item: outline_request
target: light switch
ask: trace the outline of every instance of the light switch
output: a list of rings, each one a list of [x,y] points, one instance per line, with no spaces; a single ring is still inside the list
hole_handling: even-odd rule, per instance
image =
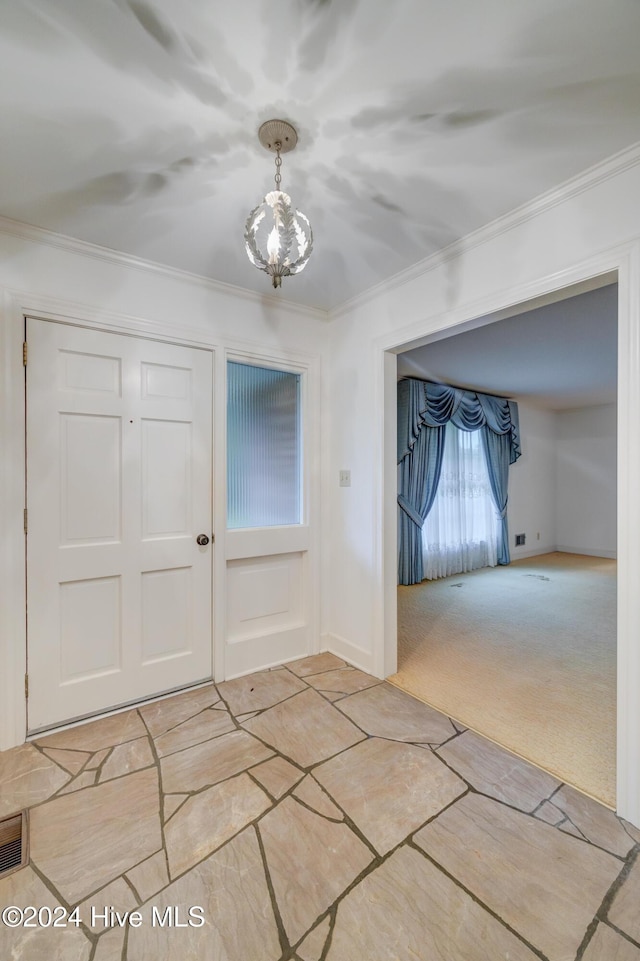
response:
[[[351,487],[351,475],[350,470],[340,470],[339,475],[339,486],[344,487]]]

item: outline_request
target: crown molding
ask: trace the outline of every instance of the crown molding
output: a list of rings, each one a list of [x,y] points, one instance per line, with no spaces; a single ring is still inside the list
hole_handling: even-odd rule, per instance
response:
[[[399,272],[329,311],[329,319],[333,321],[382,296],[419,279],[430,272],[476,247],[481,246],[592,188],[640,165],[640,142],[637,142],[574,176],[560,185],[556,186],[458,239],[413,265]]]
[[[299,317],[302,314],[316,320],[328,321],[328,312],[322,309],[308,306],[267,294],[263,294],[187,271],[52,231],[48,229],[0,216],[0,233],[19,238],[19,239],[60,249],[70,253],[94,259],[105,263],[153,274],[200,287],[215,293],[234,298],[240,298],[268,308],[276,308]]]
[[[413,282],[474,248],[485,244],[582,193],[635,167],[640,164],[640,141],[624,149],[475,230],[341,304],[328,310],[298,303],[268,294],[263,294],[187,271],[75,238],[44,228],[0,216],[0,232],[20,239],[61,249],[82,256],[199,286],[214,293],[247,300],[257,305],[281,310],[298,316],[303,315],[321,321],[332,321],[342,317],[382,296]]]

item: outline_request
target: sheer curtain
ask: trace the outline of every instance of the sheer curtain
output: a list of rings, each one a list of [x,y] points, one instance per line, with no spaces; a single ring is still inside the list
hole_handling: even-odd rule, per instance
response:
[[[457,429],[451,422],[446,425],[444,451],[440,481],[433,505],[422,529],[424,575],[426,579],[434,579],[497,564],[499,521],[493,501],[480,430],[470,432]]]

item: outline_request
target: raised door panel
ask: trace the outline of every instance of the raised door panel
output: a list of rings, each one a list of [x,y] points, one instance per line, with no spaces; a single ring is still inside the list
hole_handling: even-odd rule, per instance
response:
[[[193,526],[191,465],[192,461],[192,436],[191,423],[143,419],[142,424],[142,539],[172,536],[189,535]]]
[[[194,640],[193,606],[193,574],[191,567],[157,570],[142,573],[142,661],[145,666],[156,661],[183,656],[191,652]]]
[[[122,529],[121,504],[122,476],[122,462],[121,417],[61,412],[59,416],[60,440],[60,547],[66,547],[120,541]]]
[[[63,686],[84,679],[118,671],[122,669],[122,615],[121,576],[113,576],[60,583],[59,590],[60,681]]]

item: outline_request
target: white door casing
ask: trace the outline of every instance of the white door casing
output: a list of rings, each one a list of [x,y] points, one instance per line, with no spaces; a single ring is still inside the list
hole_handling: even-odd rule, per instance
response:
[[[27,560],[29,731],[39,730],[212,677],[212,544],[198,546],[196,535],[212,533],[212,356],[210,351],[28,318],[29,361],[27,371],[27,496],[28,518]]]

